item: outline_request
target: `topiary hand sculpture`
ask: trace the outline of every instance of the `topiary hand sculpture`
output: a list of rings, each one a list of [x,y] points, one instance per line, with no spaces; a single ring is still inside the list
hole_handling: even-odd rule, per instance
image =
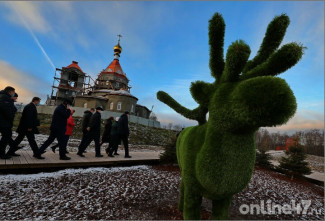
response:
[[[224,62],[223,51],[225,24],[221,15],[216,13],[209,22],[210,66],[212,76],[216,79],[214,83],[208,83],[200,81],[192,83],[190,90],[193,97],[199,105],[196,109],[190,110],[182,106],[166,93],[161,91],[157,92],[157,98],[185,117],[198,121],[199,125],[187,128],[180,133],[177,142],[177,157],[181,170],[182,178],[180,188],[179,208],[183,213],[185,219],[200,219],[200,212],[202,196],[212,200],[212,219],[227,219],[229,208],[233,195],[243,190],[249,182],[253,172],[255,160],[255,150],[254,135],[259,127],[282,125],[287,122],[294,114],[296,110],[296,99],[288,84],[282,79],[275,76],[287,70],[296,64],[302,56],[304,47],[296,43],[285,44],[278,50],[289,24],[289,18],[285,14],[275,17],[268,27],[264,39],[257,54],[253,59],[248,61],[251,49],[240,39],[229,46]],[[209,120],[206,122],[206,115],[209,111]]]

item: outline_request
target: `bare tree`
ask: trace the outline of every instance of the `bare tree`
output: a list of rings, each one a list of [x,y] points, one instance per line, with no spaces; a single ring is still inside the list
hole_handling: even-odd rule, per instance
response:
[[[182,128],[183,127],[179,124],[175,124],[177,125],[174,125],[173,129],[177,131],[180,131]]]
[[[155,121],[159,120],[158,119],[155,113],[153,112],[152,112],[149,118],[150,119]]]

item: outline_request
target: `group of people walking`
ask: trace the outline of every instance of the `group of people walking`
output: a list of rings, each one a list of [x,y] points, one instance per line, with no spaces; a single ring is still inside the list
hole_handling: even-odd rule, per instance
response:
[[[0,131],[1,135],[0,146],[0,159],[8,159],[15,156],[20,156],[15,152],[21,148],[19,145],[26,135],[34,157],[40,159],[45,159],[42,155],[51,144],[57,139],[58,144],[51,147],[53,153],[59,146],[59,152],[60,160],[70,160],[71,158],[67,156],[68,152],[67,147],[69,139],[72,134],[75,125],[73,115],[75,111],[70,107],[71,103],[69,100],[64,100],[54,111],[50,128],[50,134],[47,140],[39,148],[35,140],[35,134],[39,133],[37,127],[41,125],[37,115],[38,115],[36,106],[40,104],[41,99],[35,96],[30,103],[24,107],[17,130],[18,135],[14,141],[12,138],[12,131],[13,123],[17,109],[14,104],[18,97],[18,95],[13,87],[8,86],[4,90],[0,91]],[[125,152],[125,158],[132,158],[129,154],[128,145],[129,130],[128,121],[129,113],[127,110],[118,120],[111,117],[106,120],[105,129],[100,143],[101,119],[101,115],[102,107],[97,107],[96,109],[92,108],[88,111],[84,112],[82,127],[83,136],[78,149],[77,155],[81,157],[85,157],[86,149],[93,140],[95,144],[95,157],[103,157],[100,150],[101,145],[105,143],[110,143],[105,150],[109,157],[113,157],[117,154],[118,145],[123,141]],[[9,144],[9,149],[6,154],[6,148]]]
[[[1,135],[0,146],[0,159],[8,159],[14,156],[20,156],[15,153],[19,148],[19,145],[26,136],[31,147],[34,153],[39,150],[37,144],[35,140],[35,136],[38,132],[37,126],[41,125],[37,117],[37,111],[36,106],[38,106],[41,99],[38,97],[34,97],[30,104],[26,105],[24,109],[17,129],[18,135],[14,141],[12,138],[12,131],[13,123],[17,109],[14,104],[18,97],[18,95],[13,87],[8,86],[4,90],[0,91],[0,131]],[[7,145],[11,146],[10,147],[7,153],[5,153]]]

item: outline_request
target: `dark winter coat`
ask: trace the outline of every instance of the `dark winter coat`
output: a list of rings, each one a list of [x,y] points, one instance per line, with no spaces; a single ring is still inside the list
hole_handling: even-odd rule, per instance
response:
[[[107,119],[105,126],[105,127],[102,137],[102,142],[105,143],[109,142],[110,140],[110,136],[112,124],[112,121],[109,119]]]
[[[15,115],[17,109],[14,104],[13,100],[12,100],[10,95],[3,90],[4,91],[0,91],[0,127],[3,128],[12,128]]]
[[[39,132],[37,128],[40,124],[40,122],[38,118],[37,117],[37,109],[35,104],[31,102],[32,103],[30,103],[24,107],[17,130],[18,133],[24,133],[30,128],[32,128],[32,132],[35,134],[38,134]]]
[[[93,114],[88,110],[84,112],[83,120],[82,125],[82,130],[85,131],[86,131],[86,130],[89,125],[90,119]]]
[[[61,105],[57,106],[53,114],[52,118],[52,122],[50,128],[51,131],[57,131],[57,132],[65,134],[67,125],[67,119],[70,117],[71,113],[70,109],[67,109],[63,104],[59,104]]]
[[[118,134],[118,123],[119,122],[115,121],[112,123],[110,135],[112,137],[113,136],[117,136]]]
[[[90,132],[97,133],[95,134],[100,133],[101,121],[101,115],[100,113],[96,111],[91,117],[90,120],[89,124],[90,130]]]
[[[118,131],[118,122],[114,120],[111,127],[110,138],[110,143],[112,143],[112,145],[119,145],[120,143],[120,141]]]
[[[118,134],[121,136],[129,136],[129,129],[128,122],[128,118],[126,114],[125,114],[121,115],[121,116],[118,121]]]

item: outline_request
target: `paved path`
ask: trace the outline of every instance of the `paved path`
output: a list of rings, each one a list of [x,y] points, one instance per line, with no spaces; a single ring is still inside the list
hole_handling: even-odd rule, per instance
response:
[[[83,166],[106,166],[120,164],[129,164],[150,163],[159,161],[160,152],[130,152],[131,158],[124,158],[124,154],[122,154],[113,158],[109,157],[104,153],[104,157],[96,158],[94,152],[85,153],[85,158],[80,157],[74,152],[70,152],[67,156],[71,157],[71,160],[66,161],[64,160],[59,160],[59,156],[58,152],[54,153],[48,150],[45,154],[41,155],[46,158],[42,160],[37,159],[33,157],[33,152],[28,150],[20,150],[15,153],[20,154],[20,157],[12,157],[11,159],[5,160],[0,159],[0,170],[13,169],[40,168],[56,168],[61,167],[65,168]]]

